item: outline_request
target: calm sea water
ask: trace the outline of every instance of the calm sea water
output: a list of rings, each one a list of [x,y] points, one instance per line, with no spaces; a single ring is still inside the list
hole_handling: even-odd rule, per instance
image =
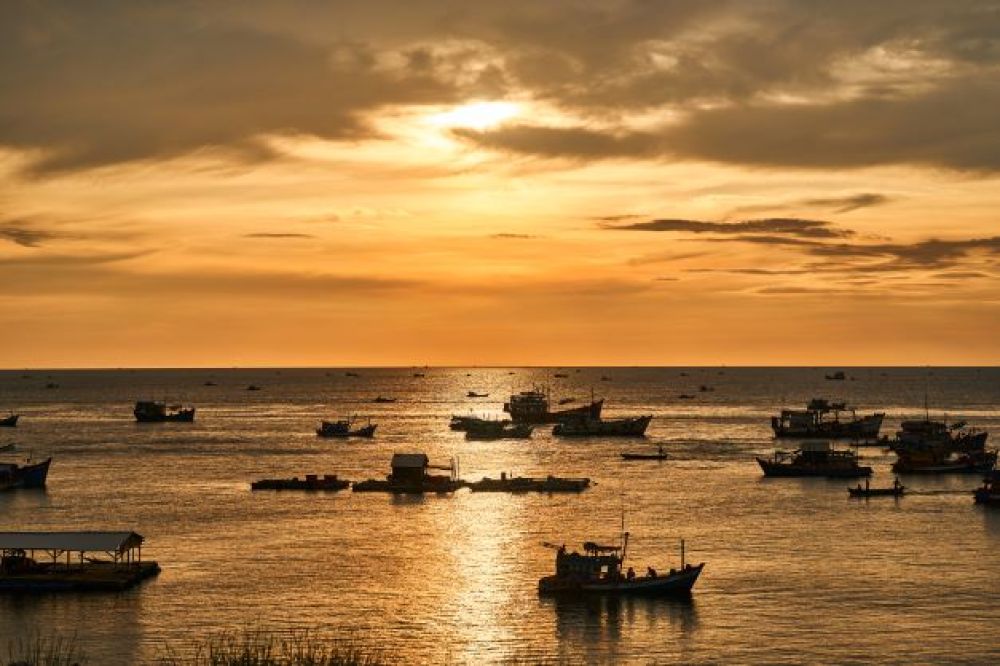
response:
[[[922,415],[926,389],[933,416],[965,419],[1000,438],[1000,369],[844,368],[850,381],[824,381],[825,369],[673,368],[665,369],[422,369],[360,369],[355,379],[338,370],[37,371],[0,373],[0,409],[24,414],[17,429],[0,429],[0,442],[54,457],[47,491],[0,493],[0,530],[135,530],[147,537],[142,556],[160,561],[162,575],[124,594],[0,597],[0,646],[28,632],[74,636],[93,664],[125,664],[153,662],[169,646],[181,652],[193,637],[245,626],[310,629],[321,635],[352,636],[403,663],[567,662],[976,663],[1000,662],[1000,547],[1000,511],[976,507],[968,492],[980,479],[962,475],[902,479],[920,493],[897,500],[848,501],[845,481],[763,479],[752,456],[773,451],[768,416],[818,395],[889,413],[885,433],[905,418]],[[537,597],[536,581],[552,570],[554,556],[542,543],[616,539],[624,507],[630,533],[630,565],[675,566],[681,537],[687,541],[689,559],[708,563],[691,600],[555,601]],[[474,494],[416,497],[350,493],[315,494],[251,492],[248,483],[257,478],[334,472],[352,481],[385,476],[392,452],[426,451],[435,463],[458,457],[465,479],[500,474],[589,476],[597,485],[580,496]],[[469,442],[446,426],[452,413],[497,413],[507,394],[546,383],[556,397],[606,397],[606,415],[655,414],[646,440],[559,440],[541,427],[529,441]],[[133,401],[148,397],[193,403],[199,410],[194,424],[137,425],[130,414]],[[313,435],[319,419],[368,415],[379,425],[375,440],[327,441]],[[653,447],[660,442],[673,457],[664,463],[623,463],[619,451]],[[861,449],[876,471],[874,485],[889,485],[891,457],[879,449]],[[398,397],[396,404],[372,404],[377,394]],[[489,398],[467,399],[468,390],[490,393]]]

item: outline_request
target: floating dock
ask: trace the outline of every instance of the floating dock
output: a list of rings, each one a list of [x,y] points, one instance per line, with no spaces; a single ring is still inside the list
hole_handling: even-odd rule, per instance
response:
[[[1,532],[0,540],[0,593],[41,593],[71,591],[120,591],[131,587],[159,573],[161,567],[154,561],[141,561],[142,536],[134,532]],[[90,555],[102,555],[111,559],[95,559]]]
[[[474,492],[507,492],[511,493],[528,492],[581,492],[590,486],[590,478],[565,478],[550,476],[542,478],[522,477],[509,477],[503,473],[499,479],[484,478],[477,482],[468,483],[468,487]]]
[[[317,491],[338,491],[350,487],[350,481],[340,479],[335,475],[325,475],[307,474],[303,480],[296,476],[290,479],[265,479],[252,482],[251,490],[294,490]]]

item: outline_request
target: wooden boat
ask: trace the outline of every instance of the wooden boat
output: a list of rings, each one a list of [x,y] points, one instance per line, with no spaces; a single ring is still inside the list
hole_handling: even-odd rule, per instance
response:
[[[251,490],[296,490],[319,491],[336,491],[346,489],[351,485],[349,481],[339,479],[336,475],[325,475],[307,474],[303,480],[296,477],[289,479],[265,479],[252,482]]]
[[[511,396],[508,402],[504,404],[503,410],[511,415],[513,422],[536,424],[558,423],[583,418],[600,419],[603,404],[603,400],[592,400],[589,404],[562,410],[551,411],[549,397],[543,392],[539,390],[519,392]]]
[[[983,486],[974,491],[974,499],[976,504],[1000,505],[1000,471],[996,470],[992,470],[984,479]]]
[[[381,395],[376,397],[372,402],[382,404],[395,403],[398,399],[391,397],[385,397]]]
[[[696,398],[694,397],[696,396],[689,394],[680,394],[679,396],[678,394],[678,399],[688,400]]]
[[[15,444],[6,444],[8,445],[4,445],[0,446],[0,453],[12,452],[15,450],[16,446]]]
[[[369,422],[364,426],[354,429],[352,420],[325,421],[324,419],[316,430],[317,436],[331,438],[343,438],[354,437],[373,438],[377,425]]]
[[[651,415],[607,420],[583,418],[565,421],[554,426],[552,434],[557,436],[572,437],[589,437],[593,436],[614,437],[643,437],[652,417]]]
[[[405,454],[395,453],[392,458],[390,474],[383,480],[372,479],[352,484],[352,492],[385,492],[397,494],[452,493],[468,484],[458,477],[457,463],[452,459],[450,466],[431,465],[427,456],[422,453],[409,453]],[[446,470],[450,472],[449,476],[428,474],[429,469]]]
[[[500,479],[493,479],[485,477],[479,481],[468,483],[468,487],[474,492],[508,492],[512,493],[525,492],[581,492],[590,486],[590,478],[569,478],[550,476],[543,478],[519,477],[510,477],[502,473]]]
[[[141,423],[182,422],[193,422],[195,414],[195,407],[186,408],[179,405],[168,405],[164,402],[150,401],[136,401],[133,412],[136,420]]]
[[[0,427],[16,427],[20,414],[11,414],[8,416],[0,419]]]
[[[0,463],[0,489],[20,489],[45,488],[47,477],[52,458],[48,458],[40,463],[33,463],[30,459],[23,465],[15,463]]]
[[[261,387],[257,385],[251,384],[246,387],[247,392],[248,391],[260,391]]]
[[[894,480],[893,486],[885,488],[871,488],[867,479],[863,488],[859,483],[856,487],[848,487],[849,496],[853,498],[862,498],[886,496],[897,497],[902,497],[905,493],[905,486],[899,483],[898,479]]]
[[[782,409],[779,416],[772,417],[771,424],[775,438],[816,438],[833,439],[844,438],[858,440],[876,440],[886,413],[875,413],[859,417],[855,409],[843,403],[832,403],[825,399],[814,398],[801,410]],[[841,414],[846,415],[842,421]]]
[[[802,442],[800,449],[792,452],[776,451],[771,459],[757,457],[756,459],[765,476],[774,477],[815,477],[852,478],[871,476],[873,469],[869,466],[859,465],[857,452],[847,450],[834,450],[828,442],[807,442]]]
[[[886,443],[898,458],[893,465],[893,471],[899,473],[986,473],[995,466],[998,452],[984,449],[989,432],[967,428],[964,422],[949,424],[944,422],[932,421],[928,417],[923,420],[904,421],[894,440]]]
[[[465,439],[470,440],[522,439],[531,438],[534,428],[533,424],[513,423],[506,421],[493,421],[484,420],[468,424],[465,430]]]
[[[490,396],[488,393],[478,393],[474,391],[467,391],[467,398],[482,398]]]
[[[564,405],[572,403],[576,401],[576,399],[572,397],[569,397],[558,400],[558,405]]]
[[[656,452],[650,452],[646,453],[640,452],[623,452],[620,454],[623,459],[627,461],[650,460],[656,460],[661,461],[668,458],[668,454],[664,451],[662,446],[659,446]]]
[[[449,429],[457,431],[465,431],[480,426],[480,424],[492,422],[506,424],[510,424],[510,420],[491,421],[490,419],[473,415],[452,415],[449,425]]]
[[[567,551],[565,545],[558,546],[547,543],[545,545],[556,550],[555,574],[541,578],[538,584],[539,593],[545,595],[619,595],[642,596],[684,596],[689,595],[705,564],[691,565],[685,561],[683,540],[681,544],[681,563],[679,569],[671,569],[665,574],[660,574],[650,566],[644,576],[637,576],[631,566],[623,573],[622,568],[625,561],[629,534],[624,531],[621,546],[605,545],[589,542],[583,544],[583,553]]]

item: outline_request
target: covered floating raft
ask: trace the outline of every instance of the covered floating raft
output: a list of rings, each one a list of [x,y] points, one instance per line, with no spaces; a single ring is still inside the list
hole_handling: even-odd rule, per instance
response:
[[[469,488],[474,492],[509,492],[513,493],[522,492],[581,492],[590,486],[590,478],[565,478],[550,476],[542,478],[522,477],[510,477],[503,473],[499,479],[484,478],[477,482],[468,483]]]
[[[141,552],[143,537],[135,532],[0,532],[0,592],[118,591],[132,587],[147,578],[157,575],[161,569],[155,561],[142,561]]]
[[[293,477],[289,479],[264,479],[252,482],[251,490],[295,490],[318,491],[337,491],[345,489],[350,486],[350,481],[339,479],[337,475],[328,474],[321,476],[314,474],[307,474],[304,479]]]

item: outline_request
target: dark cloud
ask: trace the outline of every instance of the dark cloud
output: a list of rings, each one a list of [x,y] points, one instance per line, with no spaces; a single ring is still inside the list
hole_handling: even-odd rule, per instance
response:
[[[533,239],[537,238],[536,236],[527,234],[515,233],[497,233],[490,236],[491,238],[496,239],[509,239],[522,240]]]
[[[655,157],[662,153],[658,137],[653,134],[637,132],[622,132],[618,133],[597,131],[582,127],[560,128],[526,125],[513,125],[490,131],[481,131],[469,129],[454,129],[453,134],[458,138],[468,140],[482,147],[513,153],[520,153],[553,158],[563,158],[575,160],[596,160],[618,158]]]
[[[0,222],[0,240],[5,240],[26,247],[38,247],[44,241],[49,239],[53,236],[48,232],[30,227],[18,221],[11,221],[7,222]]]
[[[767,211],[790,210],[800,209],[805,207],[829,209],[834,213],[847,213],[858,209],[882,205],[891,202],[892,198],[882,194],[874,193],[861,193],[857,194],[837,197],[810,198],[792,201],[758,204],[739,207],[733,210],[733,214],[757,213]]]
[[[771,218],[733,222],[713,222],[679,219],[660,219],[623,225],[603,225],[604,229],[617,230],[663,232],[686,232],[700,234],[744,235],[750,233],[785,234],[796,237],[807,238],[845,238],[855,234],[850,230],[833,228],[829,222],[791,218]]]
[[[311,239],[316,237],[312,235],[303,233],[280,233],[258,232],[254,233],[244,234],[243,238],[264,239]]]

